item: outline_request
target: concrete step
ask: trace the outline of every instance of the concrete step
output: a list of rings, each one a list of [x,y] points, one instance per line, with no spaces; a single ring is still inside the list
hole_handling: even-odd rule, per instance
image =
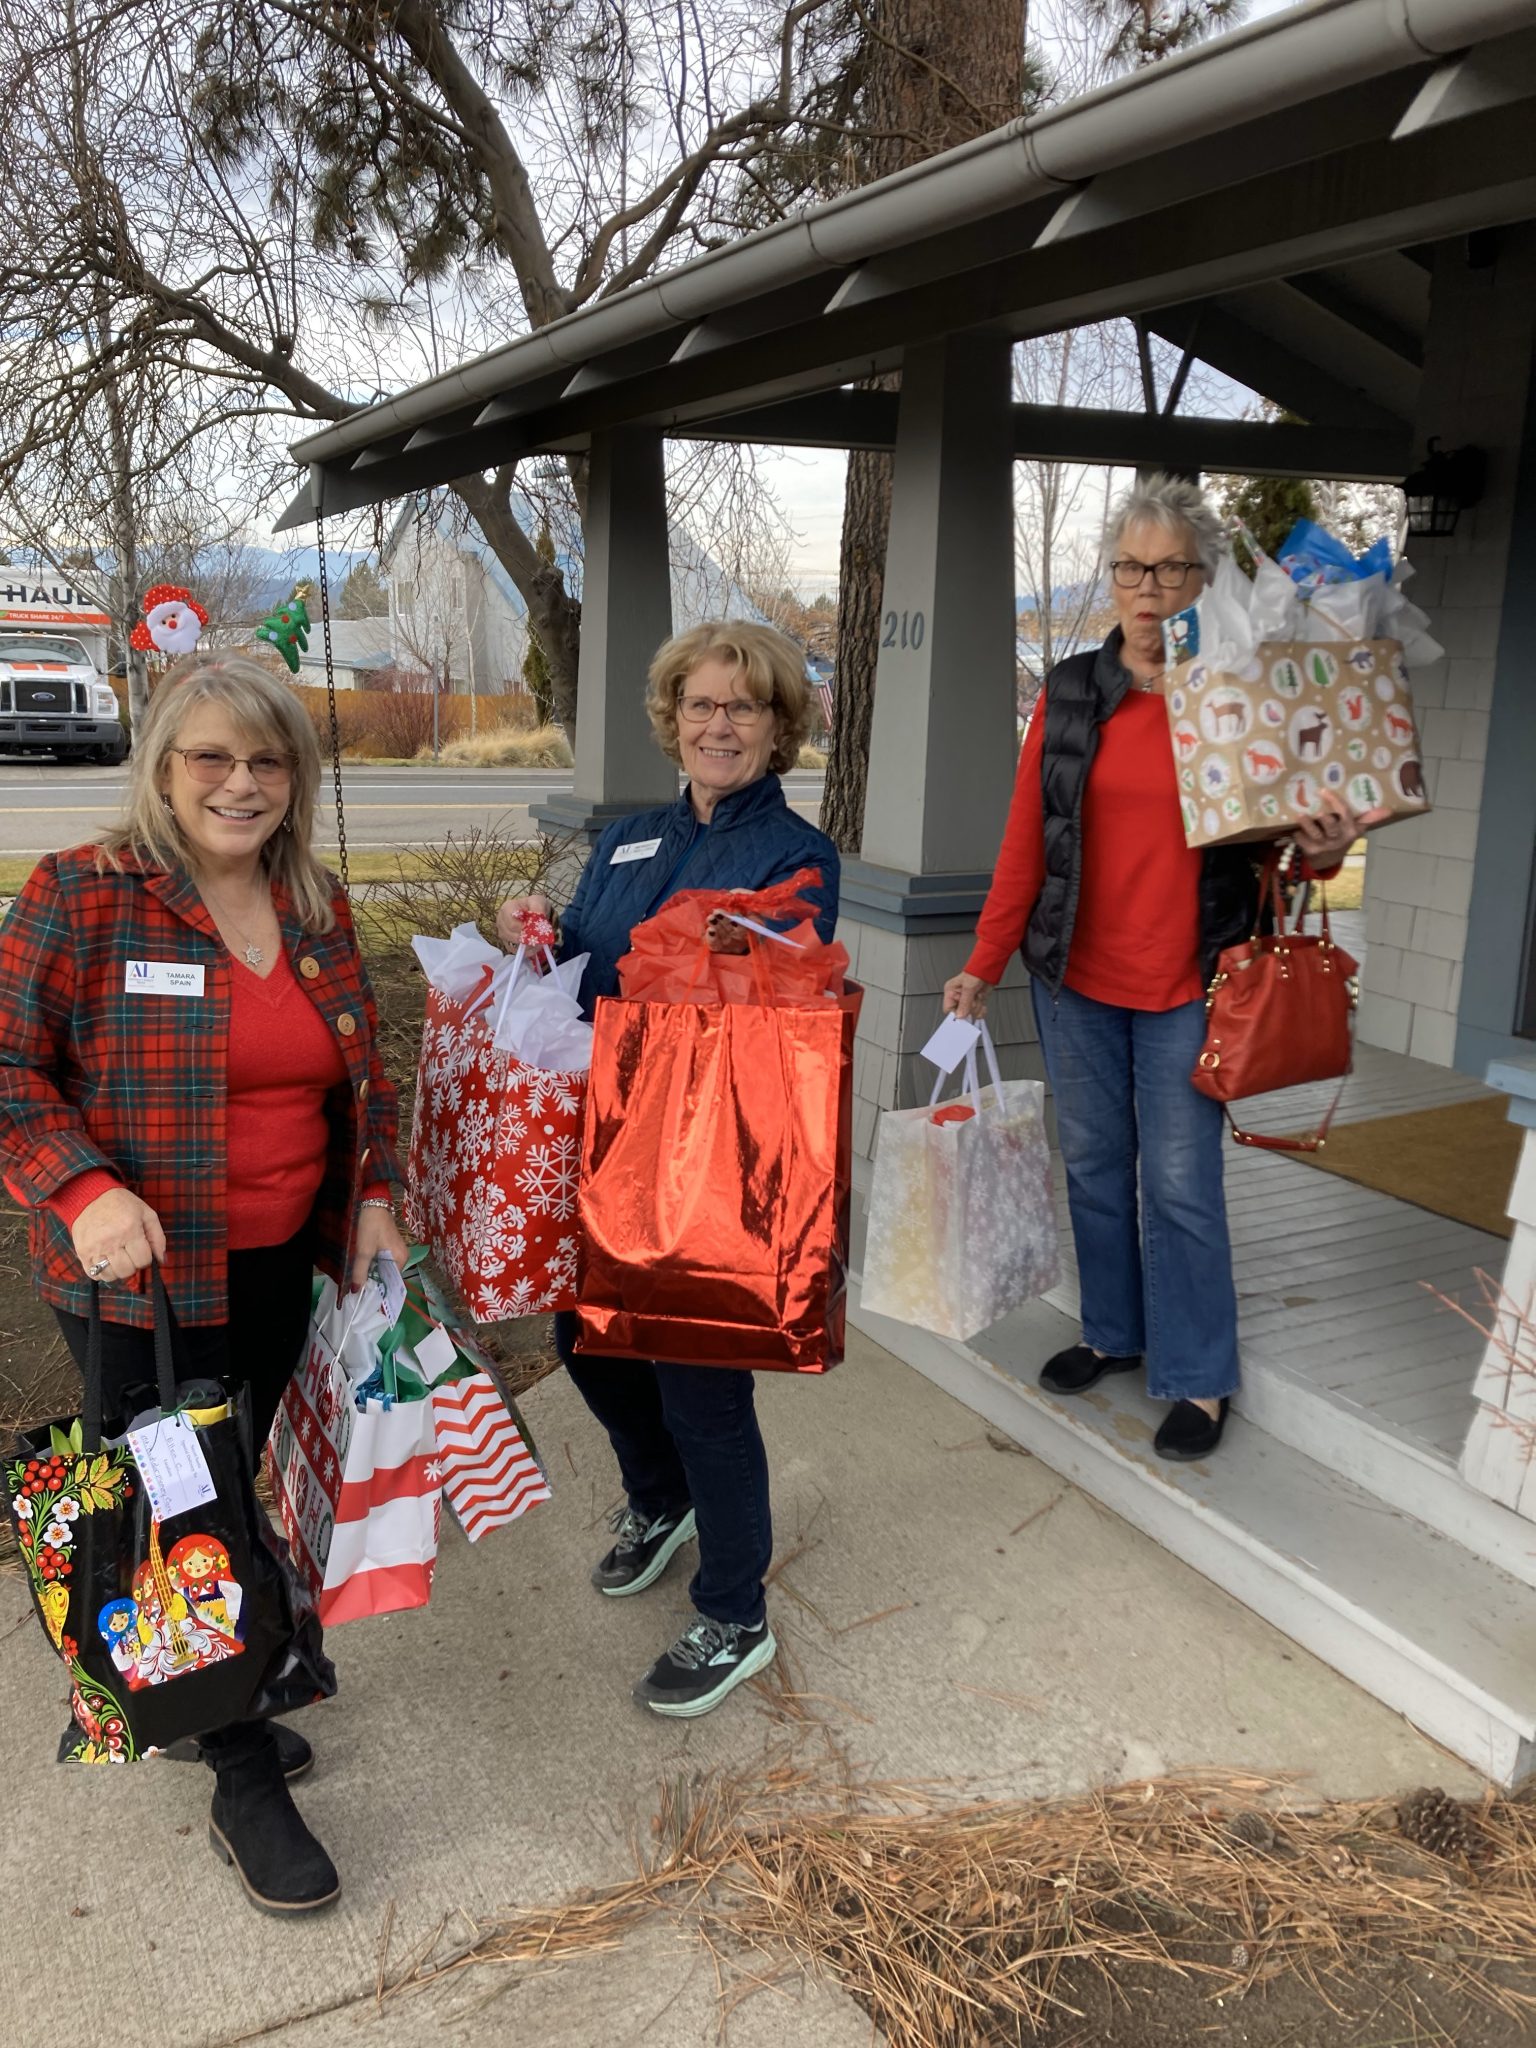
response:
[[[1349,1386],[1330,1388],[1287,1362],[1302,1340],[1291,1316],[1272,1333],[1259,1325],[1265,1298],[1256,1296],[1242,1301],[1242,1385],[1235,1399],[1236,1410],[1272,1436],[1536,1589],[1536,1524],[1469,1487],[1445,1449],[1363,1399],[1352,1398]],[[1478,1342],[1409,1282],[1400,1289],[1406,1305],[1357,1315],[1329,1326],[1346,1358],[1351,1348],[1375,1353],[1382,1372],[1422,1356],[1428,1377],[1444,1379],[1432,1369],[1444,1351],[1456,1352],[1446,1371],[1464,1380],[1468,1421],[1472,1410],[1471,1392]],[[1076,1276],[1070,1269],[1045,1300],[1075,1323],[1079,1300]],[[1465,1425],[1453,1432],[1460,1442]]]
[[[1112,1509],[1498,1784],[1510,1785],[1536,1771],[1536,1590],[1241,1415],[1232,1416],[1220,1453],[1204,1464],[1176,1465],[1155,1458],[1150,1444],[1161,1410],[1125,1378],[1112,1378],[1074,1401],[1048,1398],[1033,1384],[1040,1363],[1078,1334],[1070,1320],[1045,1303],[1035,1302],[967,1345],[861,1311],[854,1286],[855,1325]]]

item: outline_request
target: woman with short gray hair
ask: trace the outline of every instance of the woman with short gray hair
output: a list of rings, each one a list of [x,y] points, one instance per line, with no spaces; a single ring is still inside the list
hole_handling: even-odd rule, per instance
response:
[[[1172,1404],[1154,1439],[1160,1457],[1189,1460],[1216,1450],[1239,1375],[1236,1304],[1223,1190],[1223,1111],[1189,1082],[1204,1040],[1204,994],[1219,952],[1254,929],[1262,847],[1186,847],[1163,693],[1163,620],[1192,603],[1215,568],[1223,543],[1220,520],[1192,481],[1160,473],[1141,479],[1115,502],[1105,535],[1117,624],[1102,647],[1072,656],[1051,671],[1024,742],[1008,825],[967,968],[946,985],[945,1008],[975,1018],[1021,946],[1056,1108],[1081,1280],[1083,1339],[1045,1364],[1040,1383],[1054,1394],[1082,1394],[1108,1374],[1146,1368],[1149,1393]],[[1298,826],[1295,843],[1319,869],[1337,863],[1356,835],[1356,820],[1330,791],[1322,815]]]

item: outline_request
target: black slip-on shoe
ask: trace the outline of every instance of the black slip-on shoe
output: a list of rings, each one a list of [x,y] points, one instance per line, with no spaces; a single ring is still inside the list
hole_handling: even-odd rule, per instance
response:
[[[1229,1406],[1228,1397],[1222,1397],[1218,1416],[1212,1417],[1192,1400],[1179,1400],[1170,1410],[1156,1433],[1153,1448],[1157,1455],[1167,1460],[1196,1461],[1213,1453],[1221,1442]]]
[[[634,1699],[662,1716],[690,1718],[709,1712],[738,1685],[772,1663],[778,1646],[766,1619],[754,1629],[732,1623],[721,1623],[700,1616],[632,1689]]]
[[[615,1512],[610,1522],[617,1541],[592,1570],[591,1582],[600,1592],[613,1598],[642,1592],[661,1577],[679,1548],[697,1533],[693,1507],[664,1514],[648,1521],[626,1505]]]
[[[1079,1343],[1057,1354],[1046,1363],[1039,1375],[1039,1386],[1053,1393],[1074,1394],[1086,1391],[1107,1375],[1139,1370],[1143,1362],[1140,1355],[1126,1357],[1100,1356],[1087,1344]]]

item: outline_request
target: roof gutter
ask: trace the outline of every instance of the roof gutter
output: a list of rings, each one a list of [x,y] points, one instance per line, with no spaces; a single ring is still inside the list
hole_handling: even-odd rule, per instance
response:
[[[1029,117],[587,306],[292,444],[294,461],[310,465],[341,462],[364,448],[563,370],[822,272],[837,271],[1036,199],[1070,191],[1095,176],[1331,92],[1536,24],[1536,0],[1310,0],[1310,4],[1217,38],[1044,113]]]

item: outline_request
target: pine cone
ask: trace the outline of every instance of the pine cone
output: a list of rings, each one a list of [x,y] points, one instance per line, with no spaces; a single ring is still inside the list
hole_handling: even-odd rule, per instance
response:
[[[1471,1856],[1475,1843],[1475,1832],[1463,1805],[1437,1787],[1418,1789],[1400,1802],[1397,1808],[1397,1828],[1404,1838],[1434,1854],[1450,1860],[1465,1860]]]

